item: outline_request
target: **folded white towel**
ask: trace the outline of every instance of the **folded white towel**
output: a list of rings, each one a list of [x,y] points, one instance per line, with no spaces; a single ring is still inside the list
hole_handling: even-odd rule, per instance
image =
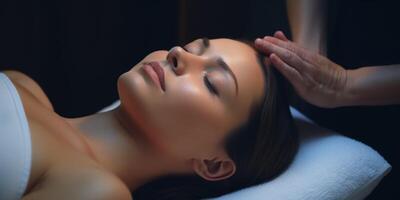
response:
[[[301,143],[299,151],[290,167],[284,173],[273,180],[259,185],[248,188],[216,198],[214,200],[237,200],[241,199],[252,200],[314,200],[318,199],[329,200],[338,200],[347,199],[351,200],[364,199],[374,189],[384,176],[390,172],[391,166],[374,150],[368,146],[362,143],[329,130],[319,127],[296,110],[291,108],[292,114],[295,118],[299,128],[301,139]]]

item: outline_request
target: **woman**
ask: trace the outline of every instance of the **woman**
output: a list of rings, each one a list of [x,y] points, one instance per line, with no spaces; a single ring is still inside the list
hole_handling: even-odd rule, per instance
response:
[[[131,191],[135,199],[196,199],[213,197],[274,178],[287,168],[298,148],[298,139],[285,97],[282,79],[272,68],[263,66],[260,55],[250,46],[242,42],[226,39],[198,39],[182,47],[175,47],[169,51],[157,51],[150,54],[134,67],[119,77],[117,84],[121,105],[112,111],[76,118],[65,118],[55,113],[50,102],[39,86],[23,74],[13,71],[3,72],[11,79],[21,98],[29,125],[32,142],[32,166],[26,189],[23,193],[23,199],[132,199]]]

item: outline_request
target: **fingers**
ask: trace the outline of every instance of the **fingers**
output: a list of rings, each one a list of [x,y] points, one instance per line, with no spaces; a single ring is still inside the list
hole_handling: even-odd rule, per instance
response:
[[[289,41],[282,31],[277,31],[273,34],[275,35],[273,36],[281,40],[285,41]]]
[[[270,42],[261,40],[262,39],[257,39],[255,45],[256,43],[256,47],[268,55],[274,53],[281,59],[290,66],[295,68],[299,71],[301,72],[307,70],[310,68],[308,63],[303,60],[297,55],[291,51],[282,47],[276,45]]]
[[[274,37],[266,36],[263,40],[274,44],[278,46],[286,49],[293,52],[301,58],[309,62],[312,62],[318,59],[317,56],[319,55],[308,51],[298,46],[294,43],[289,41],[285,41],[278,39]]]
[[[300,87],[303,81],[302,82],[303,79],[300,73],[294,68],[290,66],[279,58],[278,56],[273,53],[270,55],[270,59],[274,67],[278,69],[278,71],[284,75],[289,81],[294,86]]]

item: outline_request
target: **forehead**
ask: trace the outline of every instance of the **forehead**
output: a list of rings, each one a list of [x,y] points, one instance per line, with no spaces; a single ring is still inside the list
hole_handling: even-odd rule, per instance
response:
[[[216,56],[220,56],[227,64],[231,69],[234,75],[236,76],[238,84],[238,94],[237,98],[233,102],[235,108],[239,108],[239,112],[240,111],[244,112],[249,110],[249,106],[255,102],[259,102],[264,94],[264,77],[263,72],[257,58],[257,52],[253,48],[246,44],[235,40],[227,39],[214,39],[209,42],[210,44],[208,50],[204,52],[204,56],[209,57]],[[195,43],[201,44],[201,40],[196,40]]]

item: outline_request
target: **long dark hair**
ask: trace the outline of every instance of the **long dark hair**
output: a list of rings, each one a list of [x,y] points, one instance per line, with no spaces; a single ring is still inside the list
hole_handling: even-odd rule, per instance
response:
[[[216,197],[250,186],[266,182],[273,179],[286,170],[297,152],[299,144],[297,131],[294,124],[294,121],[290,113],[288,102],[286,97],[287,83],[281,74],[279,74],[273,66],[265,66],[263,61],[264,57],[261,53],[257,52],[257,57],[265,78],[265,95],[261,104],[257,105],[253,105],[250,116],[246,123],[235,129],[225,140],[225,147],[229,156],[236,163],[236,170],[235,174],[225,180],[217,181],[208,181],[197,175],[171,175],[161,177],[142,186],[133,192],[133,198],[140,200],[165,200],[169,199],[180,200],[200,199]],[[253,43],[240,40],[239,41],[245,43],[254,49]]]

